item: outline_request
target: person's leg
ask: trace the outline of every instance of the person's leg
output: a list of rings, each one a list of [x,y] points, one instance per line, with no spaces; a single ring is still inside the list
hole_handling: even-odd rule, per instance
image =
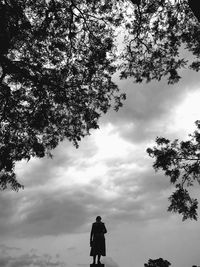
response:
[[[100,260],[101,256],[102,255],[98,255],[98,264],[101,264]]]
[[[96,264],[96,255],[93,255],[93,264]]]

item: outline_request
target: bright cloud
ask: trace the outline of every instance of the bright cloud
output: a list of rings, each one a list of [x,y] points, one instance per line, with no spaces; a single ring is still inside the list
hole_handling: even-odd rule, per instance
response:
[[[190,92],[188,88],[188,91],[186,95],[184,100],[177,107],[174,111],[174,118],[173,122],[171,126],[171,130],[172,132],[175,124],[176,128],[179,132],[184,131],[184,133],[192,133],[192,132],[196,127],[194,122],[199,119],[200,119],[200,109],[199,105],[200,93],[198,90],[193,91],[195,92]],[[199,88],[200,90],[200,85]]]

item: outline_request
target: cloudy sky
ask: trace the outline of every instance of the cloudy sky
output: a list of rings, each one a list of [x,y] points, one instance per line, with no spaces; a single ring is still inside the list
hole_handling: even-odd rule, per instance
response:
[[[91,226],[97,215],[101,215],[108,229],[106,237],[107,255],[102,261],[109,267],[142,267],[150,258],[155,259],[161,257],[171,262],[172,266],[179,267],[192,267],[192,265],[200,265],[200,232],[199,221],[188,221],[182,222],[182,217],[167,212],[168,198],[173,189],[170,185],[168,179],[161,173],[155,173],[152,167],[153,160],[146,155],[146,148],[153,145],[156,136],[163,136],[169,138],[186,138],[194,129],[194,121],[200,118],[200,81],[199,74],[184,69],[182,73],[182,80],[177,84],[168,86],[166,81],[137,85],[129,80],[121,81],[114,77],[123,92],[127,93],[127,98],[122,109],[117,112],[111,111],[100,119],[100,130],[95,131],[81,142],[79,149],[74,148],[69,142],[63,142],[53,153],[53,159],[32,160],[28,163],[20,162],[17,166],[18,179],[25,185],[25,189],[17,193],[8,191],[0,192],[0,267],[87,267],[91,261],[89,254],[89,237]],[[194,189],[194,194],[198,195],[199,191]]]

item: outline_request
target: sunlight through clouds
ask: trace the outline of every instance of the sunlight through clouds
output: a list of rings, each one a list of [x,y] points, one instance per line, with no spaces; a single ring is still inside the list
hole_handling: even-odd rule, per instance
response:
[[[82,157],[76,158],[73,164],[69,166],[66,165],[66,169],[64,171],[62,166],[59,172],[59,167],[58,169],[56,183],[60,186],[66,186],[87,184],[94,180],[100,179],[101,183],[101,186],[106,185],[110,179],[109,172],[112,166],[116,168],[119,167],[121,171],[127,171],[131,168],[130,164],[126,164],[126,159],[135,150],[135,145],[127,141],[121,137],[113,125],[109,123],[96,132],[95,131],[91,137],[93,145],[96,149],[96,153],[90,156],[86,154]],[[111,165],[109,165],[109,161],[113,161]],[[132,164],[136,167],[135,163]],[[114,163],[114,162],[116,162],[116,167]],[[104,193],[106,194],[107,189]]]
[[[123,158],[127,156],[134,148],[135,146],[131,143],[120,137],[119,133],[111,123],[110,123],[100,131],[96,132],[94,138],[96,146],[97,144],[98,149],[96,157],[96,159],[101,160],[107,160],[111,158],[113,159],[118,158]]]
[[[173,112],[173,118],[174,116],[173,122],[170,126],[170,130],[173,131],[175,130],[181,132],[181,133],[184,137],[188,137],[188,134],[192,133],[196,128],[195,123],[196,120],[200,119],[200,104],[199,106],[200,92],[196,90],[192,92],[188,90],[184,99],[175,109]],[[180,139],[180,134],[179,137]]]

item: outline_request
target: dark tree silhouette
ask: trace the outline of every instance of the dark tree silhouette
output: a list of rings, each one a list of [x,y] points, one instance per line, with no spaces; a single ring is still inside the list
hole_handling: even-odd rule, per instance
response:
[[[22,186],[17,182],[14,171],[15,162],[24,159],[28,160],[32,157],[44,157],[65,138],[71,141],[77,146],[82,137],[89,134],[91,129],[98,129],[98,120],[101,114],[107,112],[111,105],[117,110],[122,104],[125,94],[119,94],[117,85],[112,82],[111,77],[116,69],[113,63],[113,47],[114,37],[112,28],[121,22],[120,12],[116,12],[117,6],[117,1],[90,1],[86,0],[80,1],[73,0],[69,1],[55,0],[43,1],[21,0],[0,0],[0,121],[1,125],[0,140],[0,185],[3,190],[9,185],[16,190]]]
[[[200,67],[200,28],[199,23],[194,14],[198,16],[196,13],[195,1],[188,1],[184,0],[176,1],[173,5],[171,0],[160,0],[156,1],[150,0],[141,0],[139,5],[135,5],[126,23],[126,29],[129,34],[126,38],[126,45],[127,49],[122,53],[121,78],[131,77],[134,81],[139,83],[144,81],[159,80],[166,76],[170,84],[178,82],[181,77],[179,72],[181,68],[186,67],[198,71]],[[194,57],[190,61],[182,56],[184,50],[186,50],[193,54]]]
[[[162,259],[163,258],[159,258],[154,260],[153,259],[149,259],[147,264],[146,262],[144,265],[144,267],[168,267],[172,264],[166,260]]]
[[[197,199],[191,197],[187,189],[185,189],[194,185],[194,183],[200,183],[200,121],[196,121],[197,130],[191,135],[189,140],[185,141],[180,141],[177,139],[173,141],[167,139],[162,137],[156,139],[156,143],[157,145],[152,148],[148,148],[147,151],[151,157],[156,158],[153,166],[156,171],[160,169],[164,171],[165,175],[169,177],[171,183],[175,185],[176,190],[169,198],[171,203],[167,210],[174,212],[177,212],[183,215],[183,220],[188,219],[188,218],[197,220],[197,215],[198,203]]]
[[[188,1],[175,1],[176,8],[172,9],[170,4],[165,11],[160,13],[160,19],[163,18],[164,20],[157,21],[157,18],[153,21],[151,30],[154,32],[156,26],[158,29],[158,34],[157,38],[151,34],[151,38],[155,39],[155,46],[151,47],[151,41],[147,42],[140,40],[141,45],[146,52],[145,56],[148,60],[142,65],[143,70],[150,65],[154,69],[149,71],[148,77],[139,77],[139,82],[146,78],[147,81],[155,78],[158,80],[167,74],[169,83],[177,82],[181,78],[177,70],[188,65],[190,69],[199,71],[200,65],[200,12],[197,6],[197,1],[191,0]],[[199,152],[200,144],[200,132],[199,134],[200,125],[199,121],[196,121],[197,129],[188,141],[181,141],[177,140],[171,141],[162,137],[156,138],[156,146],[147,149],[148,154],[155,159],[153,167],[156,171],[161,170],[170,178],[170,182],[175,185],[176,191],[169,197],[170,205],[167,210],[173,212],[182,214],[183,221],[189,218],[197,220],[197,216],[198,202],[196,198],[192,198],[187,188],[200,182],[200,171],[199,162],[200,156]],[[193,57],[189,60],[180,57],[180,53],[181,49],[185,49],[192,53]],[[159,7],[156,6],[156,12],[160,12]],[[155,56],[156,51],[161,54]],[[157,70],[161,67],[161,71]],[[148,55],[148,49],[150,52]]]
[[[168,0],[141,0],[137,1],[121,0],[81,0],[44,0],[40,1],[26,0],[0,0],[0,128],[0,186],[3,190],[9,185],[13,189],[17,190],[23,186],[16,180],[14,169],[16,162],[24,159],[28,160],[32,157],[44,157],[65,138],[73,142],[76,147],[81,138],[89,134],[91,129],[98,129],[98,121],[102,113],[106,113],[111,106],[118,110],[126,96],[120,93],[118,88],[111,78],[113,74],[117,69],[116,64],[120,62],[121,78],[132,77],[135,82],[149,81],[153,79],[159,80],[166,75],[170,84],[176,82],[180,79],[178,72],[179,68],[187,65],[191,68],[198,71],[200,67],[199,30],[199,25],[197,20],[198,14],[192,12],[189,5],[193,8],[192,1],[181,0],[174,3]],[[125,38],[126,44],[123,54],[119,58],[116,52],[115,35],[118,27],[128,32]],[[184,59],[180,57],[179,51],[183,46],[194,55],[195,59],[189,63]]]

